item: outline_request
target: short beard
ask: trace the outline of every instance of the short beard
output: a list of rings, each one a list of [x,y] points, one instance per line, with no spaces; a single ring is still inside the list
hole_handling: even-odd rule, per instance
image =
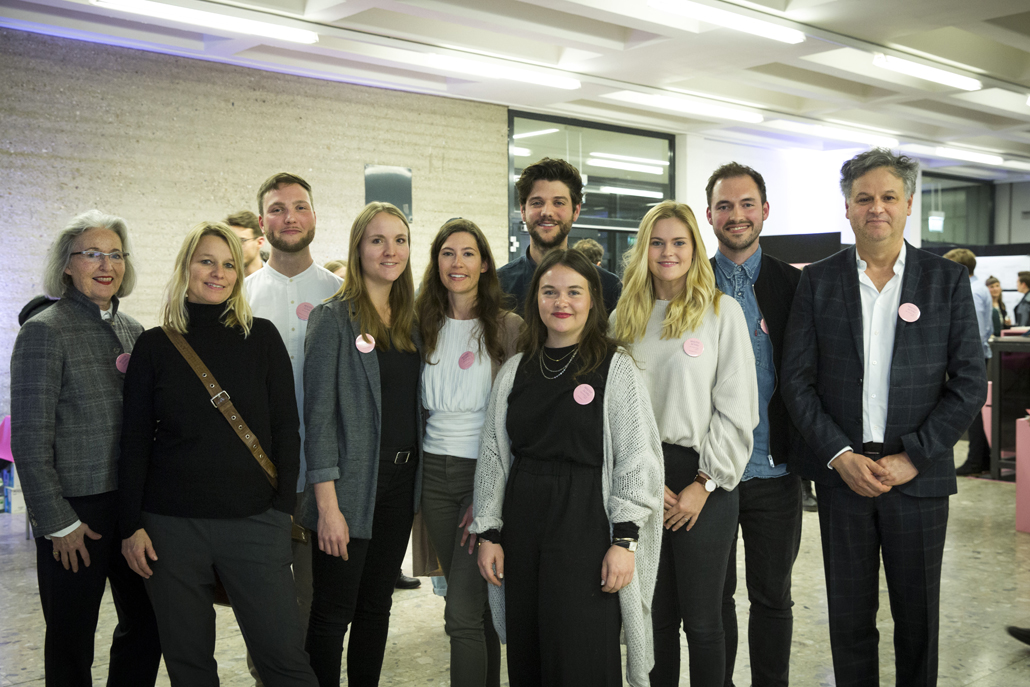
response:
[[[537,233],[535,225],[529,227],[529,232],[533,243],[544,252],[549,251],[560,246],[565,242],[571,230],[571,222],[567,224],[559,223],[559,231],[552,240],[546,241]]]
[[[308,247],[312,242],[315,236],[314,229],[296,243],[292,244],[284,242],[277,236],[266,234],[267,241],[273,248],[281,252],[288,253],[296,253],[301,251]]]
[[[724,230],[717,233],[717,237],[718,241],[734,251],[743,251],[749,248],[759,239],[760,231],[756,231],[752,224],[751,231],[748,235],[740,237],[732,237]]]

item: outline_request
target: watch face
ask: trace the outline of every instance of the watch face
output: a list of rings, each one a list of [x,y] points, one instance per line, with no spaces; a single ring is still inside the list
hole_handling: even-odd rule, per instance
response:
[[[709,479],[705,484],[705,490],[711,493],[715,491],[716,487],[714,480]]]

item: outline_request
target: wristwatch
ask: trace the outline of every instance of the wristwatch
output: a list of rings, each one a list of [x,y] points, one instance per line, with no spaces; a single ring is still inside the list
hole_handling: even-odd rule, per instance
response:
[[[614,538],[611,545],[622,547],[628,549],[631,553],[636,551],[638,543],[637,540],[626,538]]]
[[[702,473],[698,472],[697,476],[696,476],[694,481],[701,484],[707,492],[711,493],[715,491],[717,487],[716,483],[710,478],[709,478]]]

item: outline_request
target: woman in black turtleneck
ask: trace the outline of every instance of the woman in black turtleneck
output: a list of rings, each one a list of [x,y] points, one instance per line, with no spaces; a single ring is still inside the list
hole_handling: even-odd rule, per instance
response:
[[[179,331],[224,390],[277,469],[276,487],[221,413],[213,405],[208,391],[161,327],[148,330],[137,341],[126,376],[119,482],[122,551],[131,568],[145,578],[157,618],[162,646],[172,686],[218,685],[214,651],[215,617],[212,606],[216,572],[222,581],[264,684],[313,687],[316,682],[303,649],[291,569],[290,533],[299,460],[299,425],[289,356],[276,329],[268,320],[254,319],[242,292],[242,248],[235,234],[223,223],[205,222],[192,229],[179,252],[163,315],[163,328]]]

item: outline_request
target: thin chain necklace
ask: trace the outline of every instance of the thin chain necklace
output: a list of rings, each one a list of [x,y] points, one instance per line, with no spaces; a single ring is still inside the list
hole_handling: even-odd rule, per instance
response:
[[[557,358],[550,357],[546,352],[546,348],[542,348],[542,350],[547,359],[551,361],[559,364],[567,357],[571,355],[575,355],[578,350],[578,345],[571,350],[565,354],[560,356]]]
[[[548,380],[552,380],[562,376],[572,363],[578,353],[578,344],[572,352],[572,354],[568,362],[559,370],[553,370],[547,367],[544,361],[544,357],[542,354],[539,359],[541,375]],[[547,372],[553,374],[553,376],[548,376]]]

